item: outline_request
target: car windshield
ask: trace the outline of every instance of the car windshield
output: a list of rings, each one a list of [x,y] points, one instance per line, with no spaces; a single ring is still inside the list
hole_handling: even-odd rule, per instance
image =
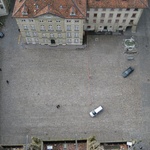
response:
[[[96,115],[96,112],[94,111],[91,112],[93,113],[91,114]]]

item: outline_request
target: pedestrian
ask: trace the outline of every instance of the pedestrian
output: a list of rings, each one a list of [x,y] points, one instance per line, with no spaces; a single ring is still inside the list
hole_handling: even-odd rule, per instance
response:
[[[60,107],[60,105],[55,106],[57,107],[58,110]]]
[[[1,67],[0,70],[1,71],[2,71]]]
[[[6,80],[6,83],[9,84],[9,82],[10,81]]]

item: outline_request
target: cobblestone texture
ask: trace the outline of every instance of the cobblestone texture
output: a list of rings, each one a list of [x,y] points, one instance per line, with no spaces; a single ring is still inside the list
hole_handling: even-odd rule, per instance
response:
[[[30,136],[37,136],[44,139],[49,139],[86,138],[94,134],[99,141],[122,141],[135,139],[142,140],[144,146],[148,149],[149,143],[148,144],[150,130],[149,125],[150,125],[149,92],[149,82],[148,82],[150,70],[147,70],[150,62],[149,59],[149,33],[144,33],[144,27],[141,22],[138,32],[134,36],[139,45],[137,49],[139,53],[134,55],[134,61],[128,61],[123,49],[122,40],[132,35],[127,33],[126,35],[118,36],[92,35],[88,36],[88,46],[81,50],[76,50],[76,47],[69,50],[67,46],[62,49],[62,47],[52,48],[29,45],[24,44],[21,42],[18,46],[18,31],[14,19],[9,16],[6,21],[6,26],[2,29],[5,34],[5,38],[0,40],[0,66],[2,69],[0,76],[1,94],[0,99],[0,143],[7,144],[21,144],[25,143],[25,138],[27,134]],[[100,105],[104,106],[104,111],[94,119],[88,115],[91,110]],[[121,75],[122,71],[132,65],[136,69],[128,78],[124,79]],[[59,103],[60,109],[55,108]],[[9,84],[5,83],[8,79]],[[149,12],[146,12],[142,15],[145,15]]]

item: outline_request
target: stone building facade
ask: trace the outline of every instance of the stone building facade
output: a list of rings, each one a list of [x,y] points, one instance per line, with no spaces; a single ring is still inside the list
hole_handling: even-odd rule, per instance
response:
[[[15,17],[19,28],[21,32],[22,37],[27,44],[31,43],[34,44],[38,44],[45,45],[45,44],[53,46],[58,45],[83,45],[83,38],[84,32],[88,31],[101,32],[125,32],[127,28],[131,28],[131,32],[136,32],[137,25],[142,14],[144,8],[148,7],[148,0],[143,0],[141,3],[141,0],[81,0],[54,0],[56,1],[48,0],[16,0],[15,5],[13,12],[13,17]]]
[[[61,2],[58,0],[53,1],[47,0],[45,0],[45,2],[43,5],[42,0],[16,0],[16,2],[14,10],[13,15],[16,19],[17,23],[22,35],[22,37],[27,43],[46,45],[56,46],[57,45],[82,45],[83,41],[83,35],[84,31],[83,29],[83,25],[86,15],[86,1],[84,0],[79,0],[78,3],[75,3],[71,0],[62,0]],[[33,8],[32,6],[31,8],[31,1],[32,3]],[[18,9],[18,6],[20,6],[20,9]]]
[[[87,11],[87,17],[86,22],[84,28],[85,31],[106,32],[115,32],[120,31],[125,32],[127,28],[131,28],[131,29],[132,32],[136,32],[137,25],[142,14],[144,8],[148,7],[148,1],[146,0],[102,0],[88,0]]]
[[[57,16],[52,15],[48,14],[50,15],[45,15],[34,18],[27,18],[22,19],[18,18],[16,20],[20,30],[23,38],[27,43],[27,44],[31,43],[34,44],[38,44],[45,45],[45,44],[53,46],[58,45],[82,45],[83,37],[83,20],[81,19],[67,19],[61,18]]]
[[[143,10],[144,9],[132,8],[97,8],[89,8],[87,11],[87,20],[84,27],[84,30],[89,31],[101,32],[103,31],[110,32],[108,31],[114,32],[121,31],[125,32],[127,28],[131,28],[132,32],[136,32],[136,28],[139,20],[142,14]]]

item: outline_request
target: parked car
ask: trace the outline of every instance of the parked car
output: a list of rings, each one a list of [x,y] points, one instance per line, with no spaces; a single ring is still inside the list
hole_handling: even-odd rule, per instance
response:
[[[103,110],[102,106],[100,106],[96,108],[89,113],[91,117],[94,117]]]
[[[129,76],[134,70],[134,68],[131,67],[127,68],[124,72],[123,70],[122,76],[125,78]]]
[[[3,38],[4,37],[4,33],[2,32],[0,32],[0,38]]]

